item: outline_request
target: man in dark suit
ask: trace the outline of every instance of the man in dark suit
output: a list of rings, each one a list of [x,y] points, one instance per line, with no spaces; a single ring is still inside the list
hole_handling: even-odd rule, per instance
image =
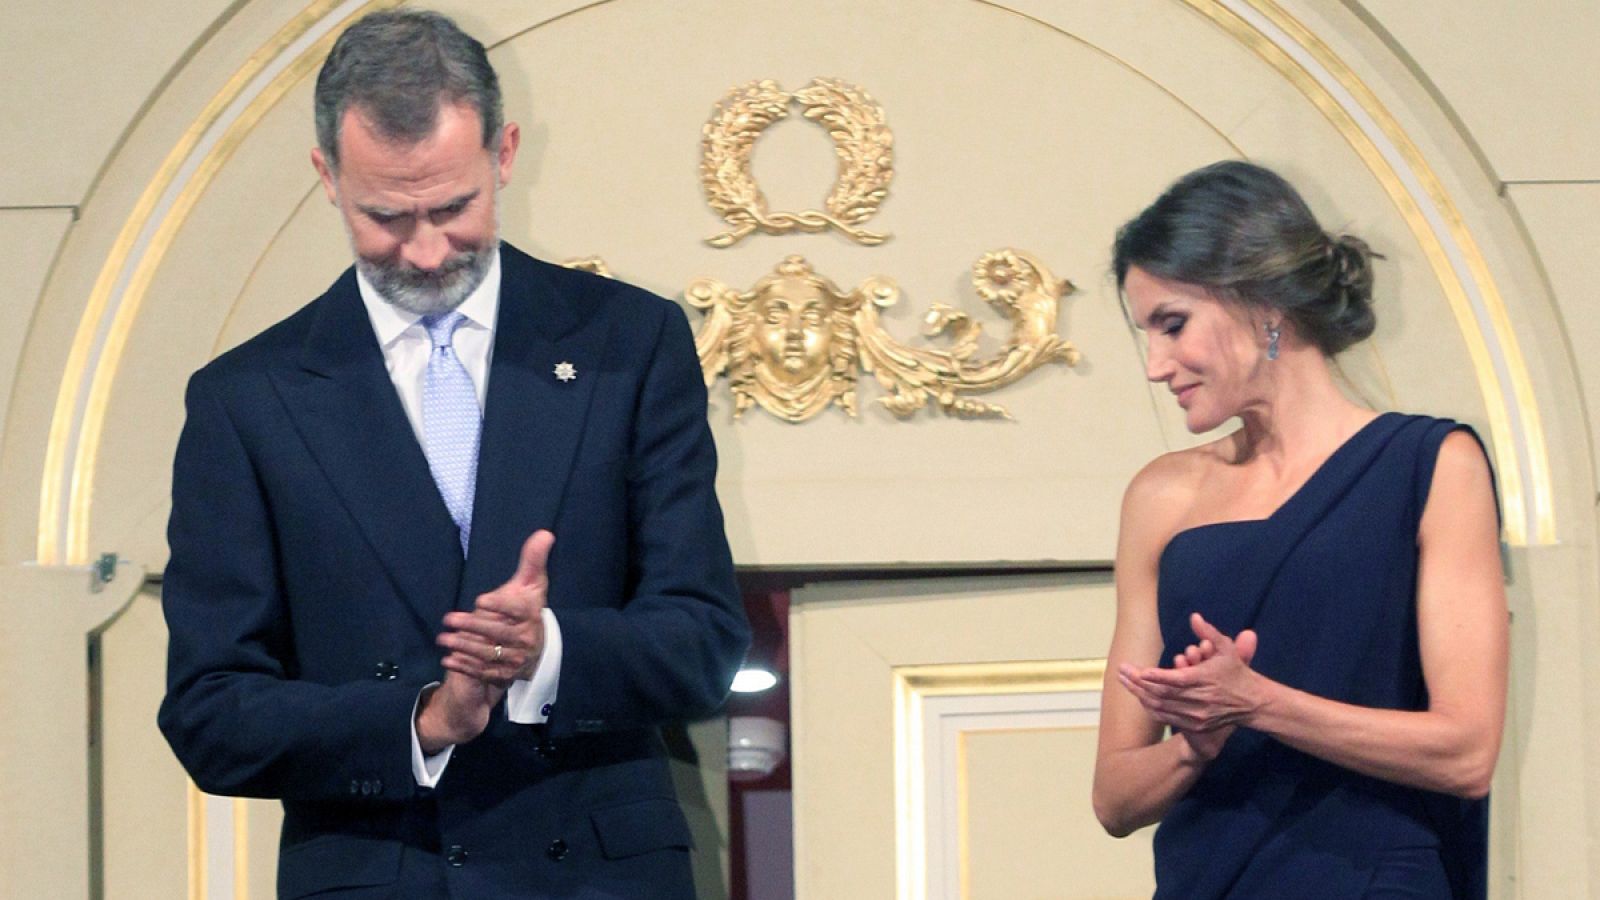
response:
[[[201,369],[191,380],[175,468],[163,602],[172,640],[160,727],[198,786],[212,793],[281,798],[285,809],[278,878],[280,897],[692,898],[688,829],[674,799],[658,725],[707,714],[720,704],[749,639],[714,492],[715,456],[691,331],[676,305],[624,284],[540,262],[497,240],[496,191],[509,178],[519,142],[516,124],[502,124],[498,84],[481,45],[438,15],[409,9],[366,16],[340,37],[318,79],[316,168],[348,231],[357,263],[310,305]]]

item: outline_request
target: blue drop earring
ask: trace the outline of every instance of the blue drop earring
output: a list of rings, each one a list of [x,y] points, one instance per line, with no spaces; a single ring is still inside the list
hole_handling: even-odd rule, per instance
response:
[[[1266,353],[1266,357],[1269,361],[1278,359],[1280,352],[1280,346],[1279,344],[1281,331],[1279,326],[1270,324],[1267,328],[1268,342]]]

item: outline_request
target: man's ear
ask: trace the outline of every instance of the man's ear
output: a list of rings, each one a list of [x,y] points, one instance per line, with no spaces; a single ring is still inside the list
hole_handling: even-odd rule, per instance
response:
[[[497,152],[496,159],[498,182],[498,187],[504,187],[509,181],[513,164],[520,142],[520,130],[518,125],[512,121],[503,126]]]
[[[337,207],[338,194],[334,171],[325,158],[320,147],[313,147],[310,154],[312,163],[318,174],[329,202]]]

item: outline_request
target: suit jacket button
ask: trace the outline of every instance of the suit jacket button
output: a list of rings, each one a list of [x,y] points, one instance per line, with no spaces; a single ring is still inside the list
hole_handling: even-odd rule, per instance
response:
[[[554,861],[562,861],[568,854],[568,847],[564,840],[560,839],[555,839],[548,847],[546,852],[548,857]]]
[[[390,660],[380,660],[375,664],[374,675],[378,680],[395,680],[398,675],[398,665],[394,662]]]
[[[450,866],[459,868],[465,865],[468,857],[468,854],[465,848],[459,845],[451,845],[446,852],[446,860]]]

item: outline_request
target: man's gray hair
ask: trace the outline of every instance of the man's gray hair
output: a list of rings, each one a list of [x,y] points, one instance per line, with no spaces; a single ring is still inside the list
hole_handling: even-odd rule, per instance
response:
[[[317,139],[325,161],[336,170],[338,163],[338,139],[345,110],[358,107],[372,128],[385,139],[410,144],[423,140],[434,132],[441,103],[467,103],[478,113],[482,126],[484,148],[492,149],[503,122],[502,99],[496,74],[489,62],[483,45],[442,14],[416,9],[378,11],[363,17],[341,34],[320,71],[316,84],[314,104]]]

